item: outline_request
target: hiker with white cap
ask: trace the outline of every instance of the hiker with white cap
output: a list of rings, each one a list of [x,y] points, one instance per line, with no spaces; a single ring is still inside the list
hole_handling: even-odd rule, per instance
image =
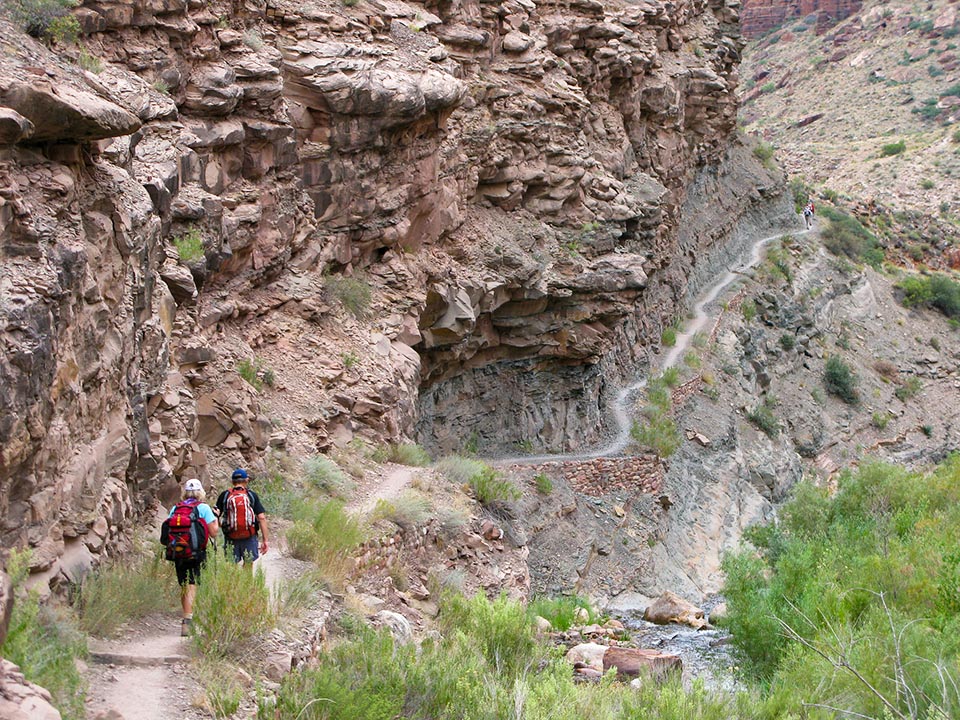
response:
[[[190,478],[183,486],[182,500],[173,507],[161,530],[161,542],[166,548],[166,558],[174,562],[181,593],[182,616],[181,636],[189,635],[192,624],[192,609],[201,570],[206,557],[206,549],[209,538],[217,536],[219,529],[219,523],[210,506],[205,502],[206,494],[199,480]]]

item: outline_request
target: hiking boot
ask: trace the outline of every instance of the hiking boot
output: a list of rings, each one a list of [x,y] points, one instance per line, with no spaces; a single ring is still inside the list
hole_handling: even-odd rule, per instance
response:
[[[181,636],[186,637],[191,634],[192,622],[192,618],[183,618],[181,626]]]

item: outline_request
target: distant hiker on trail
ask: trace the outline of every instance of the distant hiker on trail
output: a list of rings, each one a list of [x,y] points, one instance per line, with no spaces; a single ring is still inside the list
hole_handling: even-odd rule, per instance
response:
[[[803,215],[805,226],[807,230],[811,229],[813,222],[813,216],[815,213],[815,208],[814,204],[811,199],[803,208]]]
[[[210,506],[205,502],[206,494],[199,480],[191,479],[184,484],[181,501],[172,508],[167,519],[162,524],[160,541],[165,547],[166,558],[174,562],[178,583],[181,588],[182,619],[181,636],[190,635],[193,604],[203,564],[206,558],[206,549],[209,538],[217,536],[219,529],[219,523]]]
[[[269,532],[263,505],[258,495],[248,488],[249,476],[245,470],[238,468],[232,474],[233,487],[222,492],[216,502],[217,512],[223,525],[226,547],[232,546],[235,562],[244,564],[246,568],[252,570],[253,562],[268,551]],[[258,544],[257,536],[258,532],[262,535]]]

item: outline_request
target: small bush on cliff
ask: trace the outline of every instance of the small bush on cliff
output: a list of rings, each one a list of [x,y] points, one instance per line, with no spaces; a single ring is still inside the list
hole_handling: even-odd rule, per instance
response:
[[[363,319],[368,316],[372,299],[372,291],[370,285],[362,275],[358,273],[353,276],[333,275],[326,276],[325,287],[331,295],[339,301],[348,312],[358,319]]]
[[[28,34],[35,38],[53,39],[59,42],[76,38],[79,33],[79,23],[70,13],[70,9],[77,6],[76,0],[11,0],[6,6],[13,20]]]
[[[774,158],[775,149],[771,144],[761,141],[753,149],[754,155],[766,169],[772,169],[775,167]],[[774,89],[771,87],[770,92]],[[772,86],[772,83],[767,84]],[[764,88],[768,87],[765,84]],[[766,89],[764,92],[768,92]]]
[[[83,580],[77,599],[81,628],[92,635],[101,636],[112,635],[124,622],[142,618],[154,612],[159,612],[176,606],[178,597],[175,583],[171,582],[170,564],[161,558],[159,545],[157,551],[150,556],[141,555],[121,562],[105,563]]]
[[[452,482],[467,486],[477,500],[483,505],[489,505],[501,502],[507,502],[519,499],[521,492],[508,480],[490,466],[480,461],[459,456],[448,456],[440,461],[437,465],[437,469]]]
[[[865,262],[875,268],[879,268],[884,258],[883,250],[877,245],[876,239],[856,218],[843,212],[830,207],[822,207],[821,213],[829,222],[820,233],[826,248],[836,256],[844,256],[856,262]]]
[[[75,628],[72,617],[49,607],[41,604],[37,592],[26,590],[25,583],[29,573],[30,552],[13,550],[6,560],[6,570],[13,584],[15,600],[5,641],[0,647],[0,656],[19,666],[26,679],[48,690],[65,720],[82,720],[85,716],[84,699],[85,689],[75,660],[86,655],[85,639]]]
[[[858,381],[856,374],[839,356],[831,356],[825,365],[824,382],[827,392],[850,404],[856,404],[859,400],[859,395],[856,388]]]
[[[888,157],[900,154],[904,152],[906,148],[905,141],[901,139],[897,142],[885,144],[881,147],[880,154],[883,157]]]
[[[204,258],[205,249],[202,236],[199,229],[195,227],[192,227],[183,234],[174,238],[174,244],[178,252],[180,260],[185,263],[191,263],[196,262]]]
[[[318,455],[307,458],[303,463],[303,473],[308,485],[322,492],[335,497],[344,497],[353,487],[353,483],[350,479],[333,460],[322,455]]]
[[[748,420],[755,426],[771,438],[777,437],[780,431],[780,425],[773,411],[776,405],[775,400],[769,396],[747,413]]]

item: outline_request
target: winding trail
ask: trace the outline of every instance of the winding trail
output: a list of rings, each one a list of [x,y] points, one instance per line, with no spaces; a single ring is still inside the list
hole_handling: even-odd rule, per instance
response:
[[[537,465],[548,462],[584,461],[608,457],[615,457],[623,455],[631,442],[632,415],[630,411],[633,398],[638,391],[646,387],[648,379],[645,375],[619,390],[611,402],[609,408],[616,425],[616,433],[613,438],[595,449],[563,454],[545,454],[498,458],[495,462],[499,465]],[[751,248],[749,256],[740,264],[729,270],[714,283],[694,306],[694,316],[677,335],[676,343],[663,358],[659,368],[659,373],[674,366],[688,348],[694,336],[711,321],[716,321],[718,316],[707,310],[726,289],[739,277],[758,264],[767,245],[788,235],[795,237],[809,234],[811,229],[784,232],[757,240]]]

